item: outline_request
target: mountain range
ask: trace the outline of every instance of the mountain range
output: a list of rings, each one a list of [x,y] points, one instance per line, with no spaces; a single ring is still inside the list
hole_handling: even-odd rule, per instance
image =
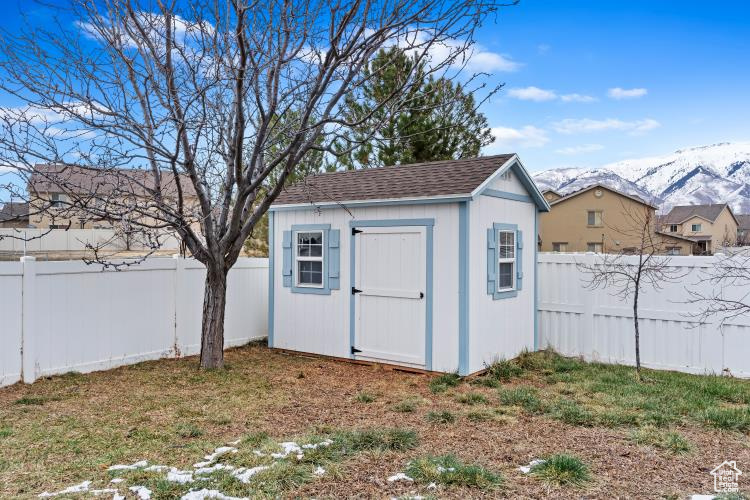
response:
[[[563,195],[597,183],[637,196],[658,206],[661,211],[668,211],[672,206],[681,205],[720,203],[729,203],[736,214],[750,214],[750,142],[736,142],[716,144],[679,150],[667,155],[625,160],[604,165],[599,168],[562,168],[543,171],[535,174],[534,178],[541,190],[552,189]]]

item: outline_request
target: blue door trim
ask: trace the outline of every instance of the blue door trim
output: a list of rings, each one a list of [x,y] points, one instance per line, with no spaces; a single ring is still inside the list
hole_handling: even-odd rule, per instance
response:
[[[386,227],[409,226],[434,226],[435,218],[425,218],[423,219],[394,219],[372,220],[353,220],[349,221],[349,227]]]
[[[459,249],[459,260],[458,264],[459,274],[459,348],[458,353],[459,375],[467,375],[469,371],[469,269],[469,206],[468,202],[463,202],[459,204],[459,229],[458,233]]]
[[[362,227],[390,227],[413,226],[424,226],[426,234],[426,259],[425,324],[425,370],[432,371],[433,327],[433,262],[434,254],[433,239],[434,218],[426,218],[424,219],[395,219],[373,220],[353,220],[348,223],[351,228]],[[350,294],[349,328],[350,350],[350,358],[354,358],[354,353],[351,353],[351,348],[355,347],[355,294]],[[355,277],[356,235],[352,232],[350,236],[350,287],[355,288]]]
[[[268,326],[267,339],[268,347],[273,347],[274,321],[274,279],[275,275],[274,270],[274,256],[275,252],[274,239],[274,212],[268,212],[268,247],[269,267],[268,284],[269,288],[268,307]]]

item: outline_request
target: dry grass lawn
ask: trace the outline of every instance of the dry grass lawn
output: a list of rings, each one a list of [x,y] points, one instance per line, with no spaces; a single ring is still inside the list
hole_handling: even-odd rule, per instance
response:
[[[631,368],[587,364],[541,352],[494,366],[493,376],[471,381],[432,377],[270,351],[259,344],[228,351],[226,371],[199,371],[195,358],[151,362],[88,375],[71,374],[0,390],[0,498],[27,498],[92,479],[91,488],[117,488],[135,498],[126,487],[142,483],[152,490],[153,498],[174,498],[199,485],[165,482],[164,473],[126,472],[123,484],[111,485],[107,466],[145,461],[189,470],[215,448],[243,437],[238,453],[227,455],[218,462],[248,467],[271,464],[267,455],[285,441],[312,443],[331,438],[332,445],[298,461],[293,457],[281,460],[245,485],[225,473],[205,483],[236,496],[269,497],[403,497],[414,496],[466,498],[493,497],[681,498],[712,491],[711,469],[727,458],[750,471],[750,382],[723,378],[649,372],[644,383],[635,382]],[[534,459],[561,455],[572,470],[545,469],[543,474],[523,474],[518,468]],[[409,472],[415,481],[387,481],[398,472]],[[750,479],[740,477],[740,488],[750,486]],[[322,464],[326,472],[318,476],[312,472]]]

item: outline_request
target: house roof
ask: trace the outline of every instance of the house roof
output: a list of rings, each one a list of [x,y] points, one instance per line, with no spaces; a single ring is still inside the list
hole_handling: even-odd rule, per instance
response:
[[[738,222],[739,228],[743,230],[750,231],[750,214],[741,214],[735,216]]]
[[[730,213],[734,216],[728,204],[723,203],[721,204],[691,205],[679,206],[674,206],[670,212],[664,218],[663,223],[668,224],[680,224],[693,217],[699,217],[713,223],[725,208],[729,209]]]
[[[600,183],[596,183],[579,190],[572,192],[554,201],[550,202],[550,206],[556,205],[567,200],[575,197],[596,188],[604,189],[649,207],[652,208],[657,209],[657,207],[636,196],[625,193]]]
[[[29,214],[29,207],[28,203],[22,202],[9,202],[2,205],[0,209],[0,222],[3,222],[11,220],[28,220]]]
[[[408,200],[475,196],[501,169],[513,168],[535,202],[546,210],[547,204],[540,192],[514,154],[489,156],[455,160],[449,160],[309,175],[303,180],[283,189],[273,205],[340,204],[359,201]]]
[[[154,177],[151,170],[137,169],[107,169],[75,165],[47,164],[36,164],[29,181],[29,190],[38,193],[108,194],[114,192],[132,194],[138,196],[143,196],[155,186]],[[176,187],[175,176],[171,171],[161,171],[161,183],[164,193],[176,195],[177,191]],[[185,197],[196,197],[195,191],[191,181],[184,175],[179,175],[180,183]]]
[[[688,241],[694,243],[700,239],[696,237],[692,237],[684,236],[679,234],[660,231],[655,231],[656,234],[666,237],[675,239],[680,240]]]

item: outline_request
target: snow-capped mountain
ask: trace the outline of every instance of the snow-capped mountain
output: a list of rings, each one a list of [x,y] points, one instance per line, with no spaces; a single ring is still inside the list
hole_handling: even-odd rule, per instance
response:
[[[750,213],[750,142],[737,143],[723,143],[681,150],[668,155],[626,160],[605,165],[595,169],[566,168],[549,170],[533,175],[541,189],[549,188],[565,194],[596,183],[600,183],[655,203],[665,210],[675,205],[717,203],[729,202],[735,213]]]

